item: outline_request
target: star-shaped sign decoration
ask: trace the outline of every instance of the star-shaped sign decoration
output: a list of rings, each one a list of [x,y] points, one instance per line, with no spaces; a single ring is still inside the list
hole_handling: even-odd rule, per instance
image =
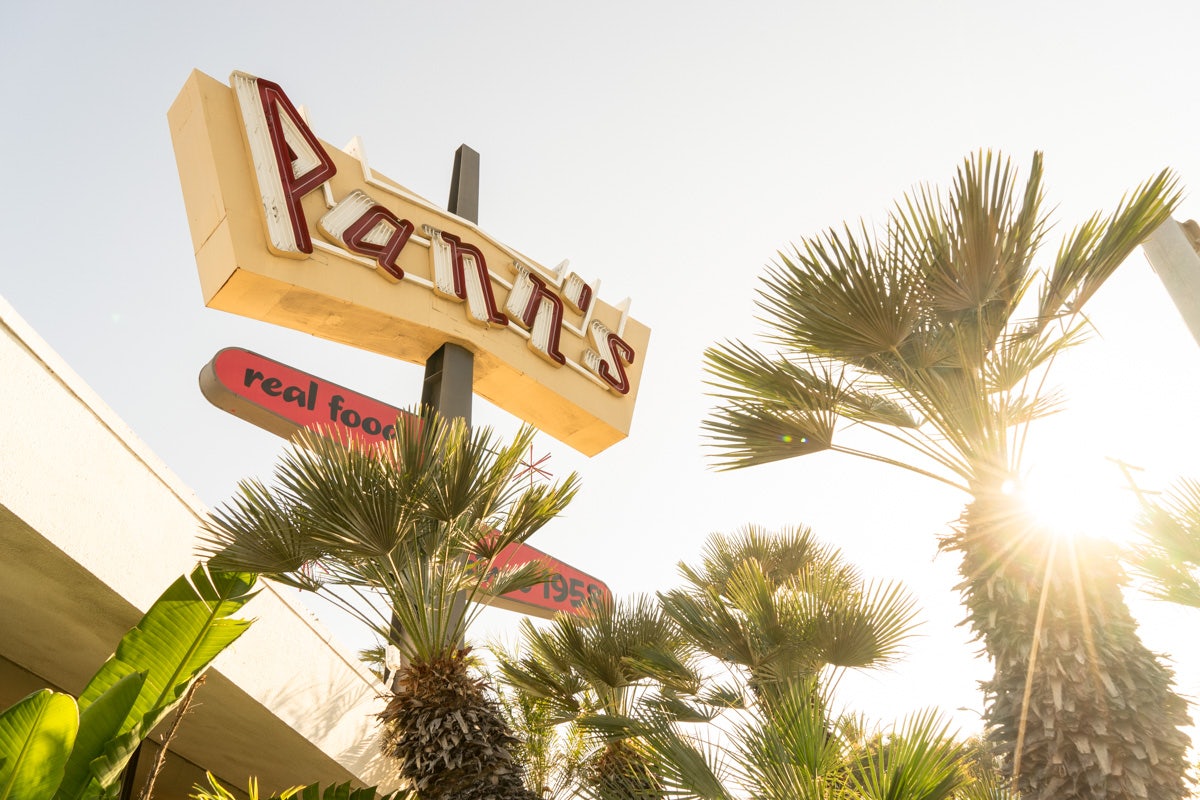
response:
[[[545,481],[553,477],[551,472],[543,467],[551,458],[551,454],[547,453],[535,460],[533,444],[530,449],[527,459],[518,463],[523,469],[514,474],[514,480],[519,480],[528,476],[531,490],[534,486],[537,479]]]

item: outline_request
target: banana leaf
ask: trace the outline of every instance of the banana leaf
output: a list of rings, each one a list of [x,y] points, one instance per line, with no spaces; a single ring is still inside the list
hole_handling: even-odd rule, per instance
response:
[[[123,637],[115,653],[100,669],[80,694],[81,732],[54,800],[79,800],[101,796],[119,782],[121,774],[139,743],[175,709],[192,683],[219,653],[235,641],[253,621],[232,618],[254,595],[255,575],[210,571],[202,564],[189,576],[182,576],[156,601],[140,622]]]
[[[79,723],[79,715],[74,697],[44,689],[35,692],[0,714],[0,800],[43,800],[50,796],[60,781],[75,739]]]

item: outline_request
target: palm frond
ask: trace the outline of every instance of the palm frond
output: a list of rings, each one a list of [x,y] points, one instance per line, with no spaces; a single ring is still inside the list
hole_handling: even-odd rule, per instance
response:
[[[429,517],[448,522],[467,516],[476,519],[486,519],[512,500],[519,487],[513,480],[519,461],[528,450],[534,431],[528,426],[523,426],[511,442],[501,445],[488,428],[469,429],[459,420],[447,427],[445,445],[439,454],[438,479],[427,499]]]
[[[494,568],[484,574],[483,565],[488,562],[480,562],[479,575],[480,579],[477,583],[473,578],[464,580],[464,589],[477,598],[498,597],[506,594],[540,585],[549,580],[553,574],[553,570],[540,561],[529,561],[514,567]]]
[[[893,663],[904,654],[904,646],[916,627],[916,601],[904,587],[895,583],[866,584],[851,591],[838,587],[827,588],[824,582],[812,575],[800,576],[795,587],[800,613],[813,621],[813,642],[819,646],[821,660],[829,665],[845,668],[881,668]]]
[[[722,767],[720,747],[691,733],[685,733],[674,714],[657,708],[646,708],[635,716],[592,715],[580,723],[602,743],[618,740],[632,742],[643,764],[652,770],[656,780],[652,795],[636,794],[638,786],[632,781],[616,793],[584,792],[584,796],[601,799],[640,800],[675,798],[691,800],[733,800],[737,795],[731,792],[728,777]]]
[[[269,490],[259,481],[247,480],[239,483],[237,495],[225,504],[216,508],[202,524],[198,553],[217,569],[261,573],[296,587],[314,590],[320,586],[319,579],[305,571],[305,567],[325,554],[325,550],[308,536],[303,522],[291,504]]]
[[[1027,285],[1026,274],[1046,228],[1041,209],[1042,154],[1036,153],[1022,194],[1010,161],[988,151],[975,154],[961,163],[946,202],[927,187],[898,204],[890,223],[908,262],[915,263],[929,307],[942,323],[978,325],[983,341],[992,341]]]
[[[578,674],[568,669],[560,669],[552,660],[530,655],[518,656],[504,649],[493,647],[492,651],[497,660],[497,667],[503,684],[524,696],[528,696],[546,703],[548,724],[560,724],[573,720],[584,711],[588,687]],[[522,620],[523,635],[527,640],[538,632],[526,620]]]
[[[951,736],[949,725],[934,712],[926,711],[911,716],[857,759],[850,773],[850,783],[864,800],[889,800],[902,797],[908,800],[951,800],[969,780],[963,768],[966,757],[964,747]]]
[[[825,712],[829,699],[822,696],[816,682],[791,684],[769,704],[759,708],[750,723],[733,731],[731,736],[740,782],[753,788],[756,796],[776,800],[787,798],[810,798],[814,800],[841,797],[846,781],[841,743],[829,734],[830,726]]]
[[[527,488],[506,506],[502,530],[497,542],[510,542],[526,540],[563,511],[574,498],[578,491],[580,483],[577,473],[573,473],[554,485],[537,485]]]
[[[780,262],[769,267],[756,305],[765,313],[763,320],[772,329],[775,341],[815,354],[850,362],[897,349],[913,329],[919,315],[919,305],[915,302],[918,286],[911,268],[894,248],[879,245],[863,223],[856,232],[847,226],[840,232],[832,229],[793,248],[790,254],[779,253]]]
[[[731,469],[775,461],[828,449],[832,444],[838,405],[842,398],[841,388],[830,382],[823,382],[815,375],[785,362],[771,362],[741,345],[731,344],[706,351],[708,370],[718,379],[717,396],[725,402],[702,424],[714,448],[718,449],[718,469]]]
[[[1163,498],[1143,501],[1143,508],[1137,523],[1144,539],[1132,553],[1133,572],[1145,581],[1144,590],[1154,598],[1200,609],[1200,579],[1196,578],[1200,565],[1200,481],[1185,479],[1174,484]]]
[[[1041,370],[1049,366],[1056,357],[1067,350],[1084,342],[1087,337],[1087,327],[1081,324],[1060,333],[1049,329],[1038,330],[1033,326],[1023,326],[1017,330],[1002,337],[987,355],[984,365],[984,377],[987,391],[991,393],[1012,391],[1027,382]]]
[[[405,414],[396,422],[396,438],[377,444],[341,440],[331,431],[304,431],[296,435],[280,459],[270,488],[256,481],[243,482],[240,495],[214,512],[206,523],[202,551],[227,568],[253,569],[267,576],[322,595],[387,639],[395,621],[402,625],[406,635],[394,643],[410,657],[430,658],[457,651],[467,628],[483,607],[475,601],[492,590],[527,588],[546,577],[538,564],[502,572],[489,583],[487,573],[471,563],[482,556],[488,561],[506,546],[523,542],[569,504],[579,485],[575,474],[558,484],[529,488],[513,478],[534,434],[527,426],[505,444],[489,428],[468,429],[461,420],[447,422],[428,410],[420,415]]]
[[[748,666],[757,665],[759,657],[755,644],[747,634],[745,619],[741,612],[729,606],[715,590],[688,592],[674,590],[658,595],[665,613],[669,615],[698,648],[724,661]]]
[[[1172,485],[1166,495],[1156,505],[1174,521],[1175,525],[1147,530],[1154,542],[1164,550],[1168,556],[1183,563],[1200,566],[1200,481],[1193,479],[1183,479]]]
[[[703,589],[711,587],[722,595],[733,572],[744,562],[752,560],[759,564],[767,577],[776,585],[783,584],[803,571],[817,567],[831,571],[835,567],[846,574],[851,581],[857,578],[854,566],[844,562],[838,550],[820,541],[808,526],[786,526],[775,532],[751,523],[729,534],[717,534],[707,537],[701,549],[699,566],[694,568],[682,563],[678,565],[680,573],[694,589]]]
[[[1041,293],[1039,301],[1039,325],[1044,325],[1058,316],[1077,313],[1140,243],[1168,219],[1182,197],[1176,176],[1169,170],[1164,170],[1137,187],[1133,192],[1123,197],[1116,211],[1105,217],[1098,212],[1076,228],[1062,243]]]
[[[701,650],[744,672],[756,692],[775,691],[769,687],[815,676],[826,666],[851,667],[884,666],[900,655],[902,643],[913,629],[914,601],[899,584],[868,584],[837,550],[819,543],[808,528],[789,528],[777,536],[752,525],[732,535],[715,534],[706,541],[699,566],[679,565],[687,586],[658,595],[662,609]]]
[[[1065,407],[1065,399],[1060,391],[1040,393],[1032,396],[1022,395],[1008,396],[993,402],[994,413],[997,420],[1006,427],[1022,427],[1030,422],[1060,413]]]
[[[396,481],[397,473],[390,463],[379,458],[377,450],[356,440],[344,444],[318,431],[304,430],[295,435],[276,467],[274,476],[280,497],[289,502],[304,525],[306,538],[340,558],[379,557],[391,551],[399,541],[408,519],[419,506],[420,498],[411,491],[403,491]]]

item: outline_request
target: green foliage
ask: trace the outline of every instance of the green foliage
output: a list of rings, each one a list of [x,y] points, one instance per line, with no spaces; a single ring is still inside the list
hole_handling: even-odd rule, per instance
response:
[[[60,782],[79,727],[79,716],[74,700],[69,696],[43,689],[28,696],[0,715],[0,776],[0,800],[42,800],[51,796]]]
[[[108,797],[119,784],[124,769],[139,743],[176,708],[190,686],[220,652],[238,638],[252,622],[231,617],[253,597],[254,575],[211,572],[201,565],[189,576],[182,576],[155,602],[135,628],[125,634],[115,652],[85,687],[77,703],[71,696],[42,689],[0,715],[0,796],[8,800],[79,800]],[[38,775],[38,783],[21,782],[20,775]],[[31,709],[40,709],[36,725],[31,725]],[[9,794],[2,794],[7,777]]]
[[[807,680],[828,667],[854,668],[887,666],[900,654],[902,643],[913,629],[914,602],[898,584],[870,584],[833,549],[819,543],[808,528],[787,529],[775,535],[751,525],[734,535],[713,534],[706,543],[699,566],[679,565],[686,586],[660,595],[664,612],[678,625],[694,646],[744,673],[750,687],[759,694],[790,680]]]
[[[409,792],[379,793],[376,787],[357,788],[348,783],[329,785],[323,789],[316,783],[305,786],[296,786],[265,798],[261,797],[256,779],[250,778],[246,792],[250,800],[408,800],[411,796]],[[238,800],[238,796],[219,782],[211,772],[206,772],[208,788],[196,784],[190,797],[194,800]]]
[[[651,709],[619,723],[642,748],[642,763],[652,766],[658,796],[720,800],[748,797],[764,800],[957,800],[1006,798],[991,782],[969,773],[973,756],[969,748],[952,738],[945,723],[930,711],[916,714],[889,728],[868,733],[853,719],[828,713],[833,698],[820,692],[815,679],[787,683],[769,700],[752,703],[746,710],[721,717],[717,722],[698,731]],[[646,795],[636,793],[610,794],[628,800]],[[606,795],[584,792],[589,797]]]
[[[546,581],[549,571],[535,561],[517,568],[491,570],[494,558],[508,545],[525,541],[567,505],[578,487],[574,474],[557,485],[530,487],[514,478],[530,445],[534,431],[526,426],[506,445],[488,428],[469,429],[459,419],[449,423],[430,411],[422,417],[402,416],[396,423],[396,438],[380,444],[342,443],[312,430],[298,434],[277,464],[273,486],[243,480],[237,496],[210,515],[202,549],[215,567],[252,571],[321,596],[345,610],[385,641],[390,641],[394,619],[406,633],[396,644],[409,659],[436,659],[455,651],[485,599]]]
[[[550,702],[554,722],[564,722],[583,713],[627,714],[643,700],[646,693],[664,687],[681,690],[694,688],[698,677],[688,662],[680,630],[665,616],[652,597],[636,597],[618,602],[608,600],[590,601],[583,616],[558,614],[548,627],[538,627],[526,618],[519,625],[525,654],[517,661],[508,654],[497,652],[499,671],[507,684]]]
[[[1134,551],[1134,570],[1146,581],[1145,590],[1155,598],[1200,609],[1200,581],[1196,576],[1196,570],[1200,568],[1200,482],[1187,479],[1177,482],[1163,498],[1143,498],[1139,527],[1145,540]]]
[[[573,791],[604,800],[658,797],[656,772],[647,752],[624,722],[644,707],[677,709],[680,697],[700,690],[699,677],[682,634],[651,597],[636,597],[621,601],[590,601],[584,615],[557,615],[549,626],[539,627],[524,619],[521,624],[522,652],[514,655],[494,648],[502,683],[537,708],[549,725],[562,725],[564,737],[578,737],[587,750],[569,776]]]
[[[1060,351],[1078,341],[1077,321],[1084,305],[1140,242],[1168,217],[1180,198],[1174,177],[1166,170],[1143,184],[1110,216],[1095,215],[1065,238],[1057,256],[1041,272],[1033,265],[1049,223],[1042,209],[1042,158],[1036,154],[1023,189],[1008,160],[984,152],[965,160],[947,196],[925,186],[898,203],[881,232],[847,226],[803,241],[768,269],[758,300],[772,341],[784,350],[772,357],[736,342],[710,348],[706,357],[719,407],[705,425],[722,467],[736,468],[828,449],[884,460],[964,488],[1008,474],[1010,455],[1019,454],[1020,435],[1009,428],[1054,409],[1038,400],[1042,375]],[[834,431],[840,418],[904,443],[918,455],[916,464],[840,447]],[[1025,397],[1024,387],[1035,387],[1035,396]]]
[[[590,749],[575,778],[572,795],[599,800],[649,800],[653,798],[818,797],[827,800],[872,797],[944,798],[969,782],[959,768],[962,752],[928,716],[913,721],[891,743],[887,763],[872,762],[840,735],[842,719],[828,715],[829,700],[820,683],[832,667],[882,666],[896,657],[912,626],[912,602],[898,585],[871,586],[833,549],[821,544],[804,527],[771,533],[752,526],[734,535],[713,535],[706,544],[699,565],[680,565],[686,587],[646,598],[595,606],[584,616],[559,616],[548,626],[522,625],[522,653],[497,652],[502,681],[521,703],[538,704],[545,724],[580,731]]]
[[[526,787],[540,799],[567,798],[571,789],[582,777],[582,769],[586,756],[586,739],[583,729],[573,722],[556,723],[553,704],[547,699],[528,692],[502,687],[499,691],[500,709],[517,741],[513,751],[515,759],[524,766]],[[519,660],[519,655],[505,651],[497,644],[491,650],[504,652],[504,658],[510,662]]]

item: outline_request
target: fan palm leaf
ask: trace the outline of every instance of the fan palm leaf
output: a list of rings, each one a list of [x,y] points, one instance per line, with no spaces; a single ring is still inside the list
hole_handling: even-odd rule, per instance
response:
[[[776,535],[753,525],[731,535],[712,535],[705,544],[698,566],[679,565],[686,587],[658,595],[664,611],[699,649],[744,672],[749,685],[761,697],[775,692],[779,686],[815,677],[826,667],[856,668],[884,666],[900,654],[901,644],[913,629],[914,603],[899,585],[867,583],[843,560],[837,550],[819,543],[808,528],[790,528]]]
[[[911,333],[918,320],[919,306],[915,300],[919,288],[911,269],[896,257],[893,248],[879,247],[864,224],[857,234],[848,226],[842,231],[829,230],[822,237],[805,241],[789,254],[779,253],[780,263],[770,268],[764,279],[766,288],[760,295],[758,305],[788,345],[818,355],[854,362],[896,350]]]
[[[1138,526],[1145,539],[1136,548],[1134,569],[1145,581],[1144,589],[1155,598],[1200,609],[1200,583],[1195,574],[1200,567],[1200,481],[1185,479],[1174,484],[1164,498],[1143,498],[1143,506]]]
[[[664,795],[709,800],[750,797],[760,800],[946,800],[962,797],[975,782],[966,771],[969,754],[967,748],[950,736],[947,724],[931,712],[918,713],[861,743],[846,738],[841,733],[859,726],[860,720],[828,714],[832,701],[813,680],[792,684],[769,701],[757,704],[747,712],[725,719],[726,725],[720,737],[705,737],[683,727],[666,715],[645,714],[637,718],[611,722],[637,732],[661,778]]]
[[[1115,271],[1135,247],[1170,217],[1171,212],[1181,199],[1176,177],[1168,170],[1163,170],[1122,198],[1117,210],[1108,216],[1096,213],[1076,229],[1063,241],[1040,295],[1038,321],[1043,324],[1063,314],[1076,314]]]

